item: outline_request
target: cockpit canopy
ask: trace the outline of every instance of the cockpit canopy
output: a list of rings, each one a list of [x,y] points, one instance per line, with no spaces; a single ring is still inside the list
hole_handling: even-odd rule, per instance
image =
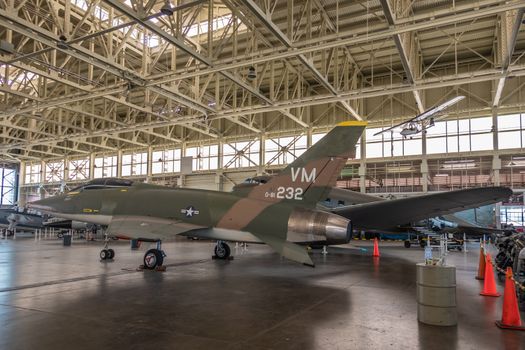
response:
[[[267,183],[271,178],[271,176],[263,175],[259,176],[257,176],[249,178],[248,178],[241,183],[238,184],[234,186],[232,190],[234,191],[257,186]]]
[[[115,178],[101,178],[99,179],[95,179],[90,181],[83,185],[76,187],[69,192],[78,192],[86,190],[99,189],[115,188],[126,187],[130,187],[135,181],[125,179]]]
[[[270,176],[262,175],[261,176],[257,176],[245,179],[242,184],[258,185],[267,183],[270,179],[271,178]]]

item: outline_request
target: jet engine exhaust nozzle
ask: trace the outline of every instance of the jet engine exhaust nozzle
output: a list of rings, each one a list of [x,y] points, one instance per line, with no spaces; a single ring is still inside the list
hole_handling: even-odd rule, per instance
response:
[[[319,211],[302,209],[294,209],[290,215],[288,221],[288,227],[287,240],[293,242],[326,242],[326,244],[344,244],[349,242],[352,236],[352,228],[351,221],[338,215]]]

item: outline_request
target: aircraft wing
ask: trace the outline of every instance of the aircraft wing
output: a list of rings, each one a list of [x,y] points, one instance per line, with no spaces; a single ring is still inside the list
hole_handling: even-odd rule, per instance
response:
[[[375,136],[390,130],[394,129],[410,122],[414,121],[420,122],[431,117],[457,103],[465,98],[465,96],[457,96],[447,101],[438,106],[436,106],[427,110],[413,118],[402,122],[389,128],[383,130],[372,135]]]
[[[308,253],[305,247],[285,240],[286,239],[281,239],[270,234],[251,233],[265,243],[272,247],[276,251],[282,256],[290,260],[301,263],[308,266],[313,267],[315,266]]]
[[[112,219],[106,231],[109,235],[128,238],[145,238],[158,239],[175,235],[199,228],[203,228],[203,226],[185,223],[180,221],[144,216],[117,216]]]
[[[511,189],[504,187],[487,187],[485,188],[476,188],[431,194],[415,197],[398,199],[376,202],[353,206],[346,206],[333,209],[332,212],[347,218],[351,220],[353,227],[357,229],[387,229],[411,222],[477,207],[506,200],[512,193]]]
[[[407,120],[404,121],[391,127],[380,131],[372,135],[375,136],[383,133],[394,129],[411,122],[412,121],[418,118],[419,117],[414,117],[414,118]]]
[[[412,120],[422,121],[436,114],[441,112],[446,109],[462,100],[466,97],[464,96],[457,96],[447,101],[438,106],[429,109],[419,115]]]

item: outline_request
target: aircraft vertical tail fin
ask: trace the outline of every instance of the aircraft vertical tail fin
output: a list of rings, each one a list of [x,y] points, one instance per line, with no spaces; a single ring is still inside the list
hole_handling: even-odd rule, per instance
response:
[[[316,203],[326,197],[331,188],[335,186],[338,177],[347,160],[355,155],[355,146],[367,123],[362,121],[348,121],[340,123],[318,142],[310,148],[282,171],[265,184],[253,188],[248,195],[249,198],[264,199],[271,201],[293,200],[306,207],[314,207]]]

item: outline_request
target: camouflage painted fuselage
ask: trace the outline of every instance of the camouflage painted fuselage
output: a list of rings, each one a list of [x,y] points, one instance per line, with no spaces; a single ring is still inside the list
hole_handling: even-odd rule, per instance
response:
[[[39,201],[39,208],[55,216],[104,225],[109,225],[114,217],[142,217],[159,218],[187,223],[195,228],[208,228],[212,227],[234,231],[241,231],[264,230],[268,232],[285,233],[289,215],[294,208],[293,203],[286,201],[265,206],[259,215],[254,215],[249,206],[250,201],[231,193],[204,190],[172,188],[143,184],[136,184],[126,188],[116,188],[89,190],[71,193]],[[245,201],[246,207],[233,208],[239,201]],[[146,226],[141,237],[150,237]],[[127,232],[118,232],[125,237]],[[258,241],[256,238],[249,241]]]

